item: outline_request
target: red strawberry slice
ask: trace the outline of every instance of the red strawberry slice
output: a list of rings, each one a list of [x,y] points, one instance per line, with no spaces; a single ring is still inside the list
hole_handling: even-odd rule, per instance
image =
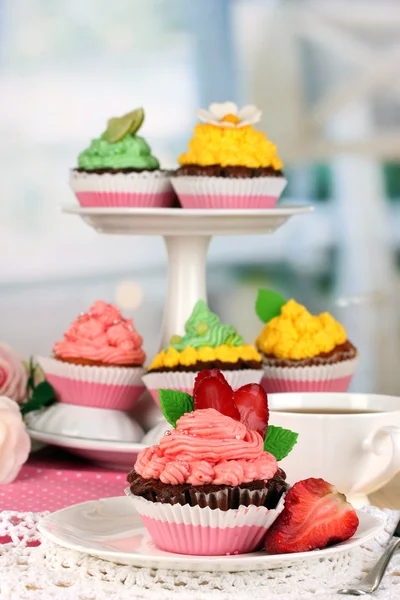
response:
[[[267,533],[264,542],[266,551],[270,554],[277,554],[310,551],[316,549],[321,549],[333,544],[346,540],[352,536],[357,529],[359,522],[357,515],[351,504],[346,501],[346,497],[338,492],[335,487],[322,479],[309,478],[295,484],[289,491],[286,496],[284,509]]]
[[[198,385],[206,378],[213,377],[225,383],[227,383],[226,379],[222,373],[219,369],[214,368],[214,369],[200,371],[197,375],[195,379],[193,390],[193,396],[195,392]]]
[[[233,391],[226,381],[222,381],[216,377],[206,377],[195,387],[194,396],[194,410],[212,408],[227,416],[231,417],[236,420],[240,421],[240,415],[233,399]]]
[[[243,386],[234,392],[234,401],[240,413],[240,420],[248,429],[258,431],[264,440],[266,434],[269,416],[268,401],[267,395],[261,385],[257,384],[248,384]]]

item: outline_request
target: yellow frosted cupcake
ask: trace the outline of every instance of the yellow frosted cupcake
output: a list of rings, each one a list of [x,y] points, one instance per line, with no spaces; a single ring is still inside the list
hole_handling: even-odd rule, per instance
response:
[[[256,312],[265,325],[255,344],[262,355],[264,372],[262,384],[267,393],[280,392],[346,392],[358,364],[358,352],[354,345],[349,341],[344,327],[327,312],[316,315],[310,314],[306,308],[292,299],[287,301],[276,293],[268,290],[259,290],[256,306]]]
[[[169,346],[156,355],[147,370],[147,374],[142,377],[143,381],[158,404],[158,389],[173,389],[192,393],[194,382],[198,372],[207,369],[218,369],[222,371],[226,379],[234,390],[248,383],[259,383],[262,377],[262,358],[254,346],[245,344],[242,337],[238,335],[234,326],[222,324],[218,316],[211,312],[206,302],[199,299],[185,325],[185,336],[172,336]]]
[[[252,105],[248,105],[239,110],[236,104],[229,102],[219,104],[211,104],[207,110],[201,109],[196,113],[201,123],[197,124],[187,152],[180,155],[178,159],[180,166],[171,180],[183,208],[216,208],[245,209],[250,208],[267,209],[275,206],[286,185],[282,170],[283,165],[277,154],[277,147],[261,132],[256,130],[252,125],[260,120],[261,111]]]

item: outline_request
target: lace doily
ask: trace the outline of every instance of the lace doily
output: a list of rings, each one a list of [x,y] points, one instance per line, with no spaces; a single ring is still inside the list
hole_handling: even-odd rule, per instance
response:
[[[8,538],[0,548],[0,600],[7,600],[164,600],[284,600],[338,600],[344,597],[336,595],[335,590],[356,583],[376,560],[384,548],[400,516],[399,511],[381,510],[368,506],[365,511],[378,517],[385,522],[385,530],[379,537],[360,548],[311,563],[299,563],[292,567],[273,570],[233,573],[197,573],[178,571],[158,570],[120,566],[73,551],[65,550],[46,541],[39,545],[41,538],[35,526],[45,513],[22,513],[6,511],[0,513],[0,537]],[[379,600],[395,600],[400,598],[400,553],[393,559],[379,591],[369,598]]]

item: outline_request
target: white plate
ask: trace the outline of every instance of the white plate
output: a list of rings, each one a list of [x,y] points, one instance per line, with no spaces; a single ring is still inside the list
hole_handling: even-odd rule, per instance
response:
[[[143,443],[123,442],[83,438],[57,434],[42,431],[31,428],[27,428],[28,433],[33,440],[64,448],[74,454],[89,460],[107,468],[122,470],[131,470],[139,452],[146,447]]]
[[[291,216],[313,212],[313,206],[287,206],[271,209],[257,209],[241,210],[217,209],[213,210],[168,208],[83,208],[79,206],[65,206],[63,212],[80,215],[87,223],[99,232],[117,234],[164,235],[212,235],[257,234],[272,233]]]
[[[303,560],[315,561],[356,547],[379,534],[383,528],[383,524],[376,518],[366,513],[358,511],[360,525],[355,535],[347,541],[325,549],[309,552],[281,555],[269,555],[261,551],[245,555],[212,557],[200,556],[192,556],[169,553],[158,549],[143,526],[139,516],[128,497],[118,497],[82,503],[51,514],[39,523],[39,530],[45,538],[63,547],[89,554],[96,557],[117,563],[139,567],[194,571],[227,571],[231,572],[278,568],[290,565]]]

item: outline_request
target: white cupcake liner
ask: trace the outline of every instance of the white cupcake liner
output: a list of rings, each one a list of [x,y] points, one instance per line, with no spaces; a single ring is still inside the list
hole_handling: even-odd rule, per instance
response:
[[[183,391],[192,394],[194,383],[199,371],[191,372],[169,371],[161,373],[157,372],[155,373],[149,372],[142,377],[143,382],[159,407],[159,400],[158,389],[170,389]],[[223,370],[222,372],[230,386],[234,389],[238,388],[249,383],[260,383],[263,376],[263,369],[240,369],[236,370]]]
[[[286,186],[287,180],[283,177],[274,177],[270,176],[249,178],[233,178],[200,176],[176,176],[171,178],[171,182],[180,201],[181,205],[185,208],[229,209],[266,208],[273,208],[276,204]]]
[[[46,378],[53,387],[60,402],[84,406],[122,410],[131,410],[138,399],[145,389],[142,380],[142,376],[145,371],[143,367],[125,367],[111,366],[107,367],[97,366],[77,365],[61,361],[51,357],[37,357],[37,361],[45,373]]]
[[[81,206],[88,207],[102,206],[117,207],[129,206],[134,207],[166,207],[174,205],[175,194],[167,174],[159,170],[127,173],[104,173],[100,174],[73,170],[70,173],[70,186],[75,193]]]
[[[237,554],[250,552],[258,548],[261,544],[265,534],[284,508],[284,499],[283,495],[275,509],[268,509],[262,506],[241,506],[237,509],[222,510],[196,506],[152,502],[132,494],[128,487],[125,491],[127,496],[131,498],[134,506],[140,515],[145,526],[158,547],[171,552],[186,554],[209,555]]]
[[[330,391],[334,392],[347,391],[358,364],[358,356],[352,359],[331,364],[323,364],[311,366],[292,366],[288,367],[272,366],[265,361],[263,364],[263,372],[262,385],[267,393],[288,392],[305,392]]]

